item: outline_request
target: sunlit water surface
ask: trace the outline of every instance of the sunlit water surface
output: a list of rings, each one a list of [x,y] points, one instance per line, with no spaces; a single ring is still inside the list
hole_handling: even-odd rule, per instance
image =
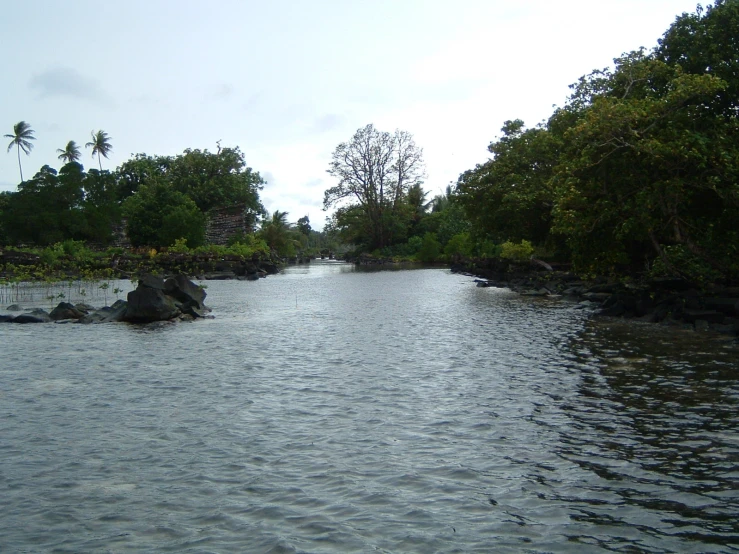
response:
[[[346,264],[316,262],[255,282],[207,282],[208,301],[216,318],[187,323],[148,326],[47,324],[0,326],[0,552],[739,552],[739,347],[729,339],[599,318],[565,300],[521,297],[504,290],[475,287],[472,279],[440,269],[362,272]]]

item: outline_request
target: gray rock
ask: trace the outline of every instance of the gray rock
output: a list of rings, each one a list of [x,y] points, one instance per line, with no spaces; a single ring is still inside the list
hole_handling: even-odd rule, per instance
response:
[[[709,322],[705,320],[701,319],[699,319],[694,322],[694,327],[696,331],[702,332],[706,332],[710,330]]]
[[[138,283],[138,287],[145,287],[158,290],[164,290],[165,288],[164,280],[160,277],[150,274],[143,274],[139,279]]]
[[[6,315],[0,314],[0,323],[5,322],[11,322],[14,320],[15,316],[10,315]]]
[[[703,299],[703,307],[707,310],[718,311],[730,316],[738,315],[737,314],[736,308],[739,307],[739,301],[735,298],[719,298],[707,297]]]
[[[126,311],[123,317],[124,321],[139,323],[144,323],[168,320],[178,316],[180,312],[173,298],[166,296],[162,290],[144,285],[139,285],[137,289],[128,293],[128,303]]]
[[[15,317],[12,321],[14,323],[18,323],[22,324],[29,323],[47,323],[51,321],[51,319],[48,314],[44,310],[39,310],[35,313],[31,313],[21,314]]]
[[[21,306],[17,304],[12,304],[6,308],[7,311],[18,312],[23,310],[22,306]]]
[[[177,275],[169,279],[164,284],[164,290],[167,295],[173,297],[183,304],[189,304],[199,309],[204,309],[204,300],[207,295],[204,289],[191,281],[183,275]]]
[[[722,312],[706,310],[685,310],[683,314],[684,320],[691,323],[695,323],[699,320],[703,320],[709,323],[723,323],[725,316]]]
[[[127,303],[122,300],[118,300],[110,307],[105,307],[83,317],[79,322],[87,324],[92,323],[101,323],[118,322],[123,321],[127,310]]]
[[[85,314],[77,309],[72,303],[60,302],[51,312],[49,315],[52,320],[57,321],[71,319],[81,319]]]
[[[588,300],[595,302],[602,302],[611,297],[611,293],[603,292],[588,292],[584,294],[583,293],[582,297]]]

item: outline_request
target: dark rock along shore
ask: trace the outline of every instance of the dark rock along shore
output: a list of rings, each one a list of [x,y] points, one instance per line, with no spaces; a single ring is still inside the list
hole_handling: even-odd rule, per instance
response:
[[[111,306],[96,310],[90,306],[83,304],[74,305],[62,301],[49,313],[41,309],[37,309],[16,316],[10,315],[0,316],[0,322],[19,323],[70,322],[83,323],[105,323],[112,322],[147,323],[176,320],[183,321],[206,317],[211,310],[204,304],[206,292],[183,275],[176,275],[166,280],[147,273],[139,279],[137,288],[128,293],[127,301],[118,300]],[[10,305],[9,310],[16,307]]]
[[[730,287],[715,285],[706,290],[700,290],[696,285],[682,279],[654,279],[638,284],[611,282],[603,278],[590,281],[582,280],[568,271],[548,270],[541,263],[515,264],[498,260],[481,260],[474,265],[458,264],[452,266],[452,271],[480,278],[476,281],[478,286],[507,288],[522,295],[535,296],[562,296],[580,300],[598,307],[598,315],[628,318],[646,322],[685,327],[701,331],[713,331],[735,336],[739,335],[739,287]]]

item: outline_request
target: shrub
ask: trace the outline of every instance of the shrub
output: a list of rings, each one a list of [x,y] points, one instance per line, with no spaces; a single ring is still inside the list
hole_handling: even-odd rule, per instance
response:
[[[506,242],[501,245],[501,249],[500,258],[507,259],[514,261],[526,261],[532,256],[534,249],[531,243],[526,240],[522,240],[520,244],[516,244],[509,241]]]

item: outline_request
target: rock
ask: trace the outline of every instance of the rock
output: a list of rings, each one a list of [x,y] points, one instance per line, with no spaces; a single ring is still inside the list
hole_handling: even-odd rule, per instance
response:
[[[175,300],[171,297],[165,295],[162,289],[150,287],[144,284],[140,284],[137,289],[128,293],[128,303],[126,311],[123,317],[124,321],[139,323],[144,323],[167,320],[171,319],[179,315],[180,311],[175,304]]]
[[[145,287],[158,290],[164,290],[165,288],[164,280],[160,277],[150,274],[143,274],[139,279],[138,283],[138,287]]]
[[[736,329],[734,324],[710,324],[710,329],[715,332],[728,335],[736,335]]]
[[[191,281],[183,275],[177,275],[165,281],[164,290],[166,294],[173,297],[184,304],[188,303],[200,309],[204,309],[204,300],[207,295],[204,289]]]
[[[683,313],[683,317],[685,321],[692,323],[702,320],[708,323],[723,323],[725,316],[723,313],[717,311],[699,310],[685,310]]]
[[[83,318],[78,321],[85,324],[94,323],[101,323],[118,322],[123,321],[127,310],[127,302],[118,299],[111,307],[105,307],[83,317]]]
[[[0,323],[7,322],[11,322],[14,320],[15,316],[9,315],[4,315],[0,314]]]
[[[234,272],[216,272],[212,273],[204,274],[203,279],[210,280],[230,280],[235,279],[236,275]]]
[[[550,294],[549,290],[545,288],[541,288],[537,290],[530,290],[519,293],[523,296],[531,296],[538,297],[549,296]]]
[[[694,327],[696,331],[702,332],[706,332],[710,330],[709,323],[709,322],[703,319],[699,319],[694,322]]]
[[[12,304],[6,308],[7,311],[16,312],[24,311],[23,310],[22,306],[16,304]]]
[[[622,289],[623,285],[616,283],[612,283],[610,284],[605,284],[597,285],[593,286],[588,289],[587,293],[608,293],[610,294]]]
[[[260,262],[261,269],[267,273],[268,274],[273,275],[279,273],[279,269],[276,264],[262,262],[261,264]]]
[[[678,278],[655,278],[650,281],[651,287],[658,289],[680,291],[682,291],[694,288],[694,285],[688,281]]]
[[[739,301],[734,298],[719,298],[707,297],[703,299],[703,308],[707,310],[719,311],[729,316],[739,315],[736,308],[739,308]]]
[[[75,306],[70,303],[64,302],[60,302],[49,314],[51,320],[55,321],[71,319],[81,319],[85,314],[77,309]]]
[[[77,303],[74,307],[79,311],[85,313],[95,312],[95,307],[91,305],[86,303],[80,302],[81,303]]]
[[[43,310],[34,310],[34,311],[16,316],[12,321],[14,323],[19,323],[23,324],[28,323],[47,323],[51,321],[48,313]]]
[[[606,300],[611,297],[611,293],[603,292],[587,292],[582,295],[583,298],[594,302],[602,302]]]

